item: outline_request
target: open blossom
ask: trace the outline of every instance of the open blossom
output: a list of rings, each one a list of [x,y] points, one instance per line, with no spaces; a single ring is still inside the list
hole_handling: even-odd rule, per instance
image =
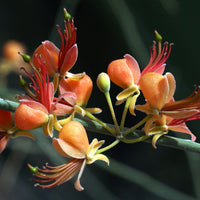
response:
[[[146,134],[149,134],[149,131],[155,121],[161,119],[162,115],[169,117],[173,119],[177,119],[181,120],[181,124],[189,120],[190,116],[194,120],[196,115],[196,119],[199,118],[200,108],[200,89],[195,89],[193,93],[188,97],[184,99],[178,101],[174,101],[173,97],[175,90],[176,85],[175,84],[175,79],[171,73],[167,73],[164,76],[160,74],[154,72],[150,72],[142,76],[140,83],[140,87],[147,102],[146,104],[142,105],[136,105],[136,109],[146,113],[147,114],[152,116],[147,121],[144,128]],[[178,125],[178,123],[175,124],[171,122],[167,125]]]
[[[131,55],[127,54],[125,55],[123,59],[114,60],[108,65],[107,72],[112,82],[124,89],[122,92],[117,95],[117,104],[119,104],[126,100],[129,96],[134,95],[139,96],[139,82],[141,77],[145,74],[149,72],[155,72],[161,74],[163,73],[166,65],[165,63],[169,56],[171,51],[171,45],[166,42],[163,44],[163,48],[161,50],[159,47],[157,52],[156,43],[155,41],[152,48],[150,52],[150,58],[149,62],[142,72],[140,70],[139,66],[137,62]],[[129,105],[131,106],[129,109],[133,115],[133,113],[134,107],[135,106],[135,102],[137,98],[133,98],[132,101],[135,101]],[[159,43],[161,42],[160,40]]]
[[[63,34],[59,26],[57,26],[57,29],[61,40],[61,44],[60,49],[55,46],[52,42],[47,40],[43,42],[42,43],[35,51],[33,55],[39,56],[37,55],[41,55],[42,62],[43,61],[44,61],[50,76],[54,76],[57,73],[62,74],[60,75],[65,76],[68,71],[73,67],[77,59],[78,53],[78,51],[76,41],[76,30],[73,19],[69,15],[66,10],[64,10],[64,14],[68,14],[67,20],[66,18],[64,22],[64,27],[65,29]],[[32,57],[34,58],[32,59],[33,63],[38,62],[35,60],[35,56]]]
[[[39,126],[43,125],[45,135],[50,135],[52,138],[52,132],[53,126],[57,122],[56,117],[58,115],[64,115],[72,112],[74,103],[76,98],[75,94],[71,92],[67,92],[60,97],[58,98],[54,97],[54,90],[53,83],[49,82],[48,73],[46,67],[40,58],[35,58],[37,61],[37,67],[39,64],[39,68],[33,67],[34,77],[33,77],[24,69],[27,74],[32,81],[32,85],[29,87],[26,86],[26,83],[24,86],[27,92],[28,96],[24,96],[24,98],[20,97],[20,103],[18,107],[15,112],[14,117],[15,122],[18,127],[23,130],[28,130],[39,127]],[[65,96],[65,101],[61,100],[62,96]]]
[[[80,191],[84,189],[79,182],[86,164],[91,164],[97,160],[101,160],[109,164],[108,158],[104,155],[97,152],[104,142],[105,141],[99,141],[95,139],[89,144],[88,138],[85,129],[82,124],[76,121],[71,121],[66,123],[60,131],[58,138],[53,138],[53,145],[57,152],[63,156],[72,159],[65,164],[58,166],[54,167],[47,165],[42,169],[33,167],[29,164],[28,165],[31,170],[35,176],[34,180],[37,181],[36,186],[44,188],[50,188],[61,184],[69,180],[78,173],[77,179],[75,183],[75,188]]]

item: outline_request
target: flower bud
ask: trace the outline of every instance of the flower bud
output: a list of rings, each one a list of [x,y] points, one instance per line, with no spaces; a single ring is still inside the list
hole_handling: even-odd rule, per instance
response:
[[[29,168],[32,174],[37,174],[38,172],[38,168],[36,167],[34,167],[28,163],[27,165]]]
[[[21,53],[20,51],[19,53],[22,57],[24,61],[24,62],[29,63],[31,58],[29,55]]]
[[[20,75],[19,78],[20,85],[23,87],[26,87],[27,86],[27,82],[23,79],[22,75]]]
[[[97,85],[101,92],[102,91],[104,93],[109,91],[110,89],[110,79],[107,73],[102,72],[102,73],[99,74],[97,78]]]
[[[155,33],[155,37],[156,41],[161,41],[162,39],[162,37],[157,31],[156,29],[154,32]]]
[[[71,15],[67,12],[65,8],[64,9],[64,18],[67,22],[71,17]]]

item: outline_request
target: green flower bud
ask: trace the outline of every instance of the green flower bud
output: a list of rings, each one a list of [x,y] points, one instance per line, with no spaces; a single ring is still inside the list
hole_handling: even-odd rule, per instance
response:
[[[30,62],[31,57],[29,55],[21,53],[20,51],[19,53],[22,57],[25,62],[28,63]]]
[[[33,167],[32,165],[28,164],[27,165],[29,168],[32,174],[37,174],[38,172],[38,171],[37,167]]]
[[[97,85],[101,92],[102,91],[104,93],[109,91],[110,89],[110,79],[107,73],[102,72],[102,73],[99,74],[97,78]]]
[[[27,82],[23,79],[22,75],[20,75],[19,78],[20,85],[23,87],[26,87],[27,86]]]
[[[64,18],[67,22],[71,17],[71,15],[67,12],[65,8],[64,9]]]
[[[156,29],[154,32],[155,33],[155,37],[156,41],[161,41],[162,39],[162,37],[157,31]]]

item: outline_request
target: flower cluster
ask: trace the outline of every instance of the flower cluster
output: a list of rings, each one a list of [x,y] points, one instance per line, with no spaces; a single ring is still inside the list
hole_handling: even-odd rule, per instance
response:
[[[117,145],[121,140],[130,143],[138,142],[152,137],[152,144],[156,149],[156,144],[159,138],[170,130],[188,134],[191,136],[191,140],[195,141],[196,137],[191,132],[186,125],[187,121],[195,120],[200,118],[200,90],[197,86],[191,95],[181,100],[175,100],[174,95],[176,87],[176,82],[174,77],[170,72],[165,73],[166,62],[170,55],[172,44],[165,42],[162,45],[162,38],[159,33],[155,30],[155,38],[156,38],[150,51],[150,60],[146,67],[141,71],[138,62],[131,55],[127,54],[123,58],[112,61],[107,68],[107,73],[100,73],[96,82],[98,87],[104,94],[108,104],[113,120],[114,125],[109,126],[105,123],[93,115],[101,112],[101,108],[87,108],[87,104],[91,95],[93,87],[93,83],[91,79],[85,72],[76,74],[69,72],[75,64],[78,56],[78,48],[76,42],[76,30],[73,19],[68,12],[64,8],[64,32],[58,25],[57,28],[61,41],[61,45],[59,49],[53,42],[46,40],[36,49],[31,57],[21,52],[19,53],[30,69],[22,68],[23,72],[27,75],[29,82],[20,75],[20,83],[26,93],[17,96],[19,100],[19,104],[14,114],[14,121],[10,111],[0,110],[0,153],[4,150],[9,139],[19,136],[27,136],[34,139],[34,136],[28,131],[42,127],[44,135],[49,137],[55,150],[62,156],[71,159],[60,166],[51,166],[47,164],[42,168],[35,167],[30,164],[27,165],[34,176],[33,180],[37,182],[35,185],[43,188],[50,188],[61,184],[69,180],[78,173],[75,188],[80,191],[84,189],[80,183],[80,178],[86,165],[91,164],[97,160],[101,160],[109,164],[109,159],[102,153]],[[99,141],[95,137],[90,144],[85,127],[76,118],[77,113],[83,119],[88,119],[97,123],[103,127],[111,136],[115,138],[114,142],[103,148],[104,140]],[[110,81],[123,89],[116,97],[116,105],[125,104],[120,124],[116,118],[110,95]],[[124,127],[126,116],[129,111],[132,117],[137,117],[136,110],[147,114],[142,120],[128,129]],[[142,125],[144,134],[141,138],[133,139],[126,141],[126,136]],[[137,100],[141,93],[147,102],[143,105],[138,105]]]

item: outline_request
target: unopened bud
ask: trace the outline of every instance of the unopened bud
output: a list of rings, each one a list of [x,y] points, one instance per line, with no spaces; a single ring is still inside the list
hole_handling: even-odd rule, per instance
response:
[[[27,86],[27,82],[23,79],[22,75],[20,75],[19,78],[20,85],[23,87],[26,87]]]
[[[65,8],[64,9],[64,18],[67,22],[71,17],[71,15],[67,12]]]
[[[38,171],[37,167],[33,167],[32,165],[28,164],[27,165],[29,168],[32,174],[37,174],[38,172]]]
[[[21,53],[20,51],[19,53],[22,57],[24,61],[24,62],[29,63],[31,58],[29,55]]]
[[[162,37],[157,31],[156,29],[154,32],[155,33],[155,37],[156,41],[161,41],[162,39]]]
[[[107,73],[102,72],[102,73],[99,74],[97,78],[97,85],[101,92],[102,91],[104,93],[109,91],[110,89],[110,79]]]

